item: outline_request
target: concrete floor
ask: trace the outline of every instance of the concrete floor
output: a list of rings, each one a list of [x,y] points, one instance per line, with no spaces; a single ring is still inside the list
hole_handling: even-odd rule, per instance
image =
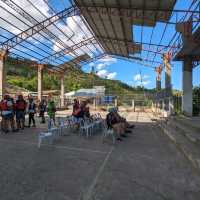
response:
[[[37,134],[39,128],[26,129],[23,133],[4,135],[0,135],[0,199],[3,200],[152,200],[200,200],[200,177],[199,172],[195,171],[188,161],[184,157],[160,130],[150,119],[150,114],[144,113],[124,113],[123,114],[130,121],[136,124],[133,134],[122,142],[118,143],[114,146],[109,141],[103,144],[100,135],[96,135],[88,139],[72,134],[63,137],[53,145],[43,145],[39,151],[37,148]]]

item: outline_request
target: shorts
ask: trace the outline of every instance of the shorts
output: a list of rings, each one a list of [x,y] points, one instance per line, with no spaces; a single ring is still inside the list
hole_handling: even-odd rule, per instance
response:
[[[4,119],[5,120],[9,120],[13,119],[14,115],[13,117],[13,113],[5,115],[2,115],[3,120]]]
[[[25,119],[25,115],[24,111],[17,111],[16,114],[16,118],[17,120],[24,119]]]
[[[82,118],[73,116],[73,120],[75,123],[79,123],[84,119]]]

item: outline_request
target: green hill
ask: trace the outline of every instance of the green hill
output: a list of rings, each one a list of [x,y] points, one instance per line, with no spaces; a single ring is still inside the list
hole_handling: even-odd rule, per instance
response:
[[[120,81],[116,80],[110,80],[101,78],[94,74],[90,73],[89,74],[77,69],[71,68],[67,70],[65,77],[65,88],[66,92],[83,88],[91,88],[94,86],[105,86],[107,95],[108,94],[120,96],[126,95],[130,95],[134,93],[143,93],[145,89],[138,87],[139,88],[134,88]],[[27,89],[31,91],[37,91],[37,70],[27,64],[28,65],[21,64],[19,61],[19,64],[13,64],[13,59],[9,58],[6,63],[7,73],[7,84],[18,86]],[[43,83],[44,87],[44,90],[60,90],[60,79],[58,75],[50,74],[45,69],[44,75],[44,79]]]

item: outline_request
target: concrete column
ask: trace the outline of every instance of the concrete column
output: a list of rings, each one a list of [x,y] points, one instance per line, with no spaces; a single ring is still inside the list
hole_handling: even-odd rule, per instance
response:
[[[65,98],[64,94],[65,95],[64,81],[64,75],[61,75],[60,79],[61,77],[61,97],[60,95],[61,101],[61,107],[64,107],[64,102]]]
[[[158,77],[156,77],[156,90],[159,91],[161,90],[161,80],[158,79]]]
[[[117,108],[118,104],[117,97],[114,101],[115,108],[116,106]]]
[[[136,101],[132,100],[132,108],[134,111],[135,113],[135,102]]]
[[[156,90],[159,91],[161,90],[161,77],[162,69],[162,65],[161,65],[157,67],[156,66],[155,72],[156,70]]]
[[[43,90],[43,73],[44,65],[42,64],[38,64],[38,100],[41,101],[42,100]]]
[[[93,106],[96,111],[96,98],[94,98],[93,101]]]
[[[182,106],[182,111],[185,115],[192,116],[193,114],[193,100],[192,91],[193,87],[192,82],[192,63],[191,59],[187,58],[186,58],[183,63],[183,81],[182,79],[183,89]]]
[[[1,53],[0,51],[0,98],[4,96],[3,95],[5,94],[5,89],[6,75],[5,60],[7,54],[6,51],[2,51]]]
[[[172,90],[171,85],[171,68],[170,59],[168,55],[169,54],[164,54],[163,59],[165,66],[165,87],[167,95],[170,95],[171,93],[171,88]]]

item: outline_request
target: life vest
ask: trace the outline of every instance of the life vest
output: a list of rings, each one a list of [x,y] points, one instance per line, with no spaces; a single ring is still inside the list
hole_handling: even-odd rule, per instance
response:
[[[18,100],[16,103],[16,109],[19,110],[25,110],[26,108],[26,102],[23,100]]]
[[[0,104],[1,109],[2,113],[2,115],[6,115],[11,114],[13,113],[14,105],[13,101],[11,100],[2,100]]]
[[[28,112],[31,113],[35,113],[35,103],[33,102],[31,103],[29,103]]]
[[[7,100],[2,100],[0,104],[1,108],[2,111],[6,111],[9,110],[7,102]]]

